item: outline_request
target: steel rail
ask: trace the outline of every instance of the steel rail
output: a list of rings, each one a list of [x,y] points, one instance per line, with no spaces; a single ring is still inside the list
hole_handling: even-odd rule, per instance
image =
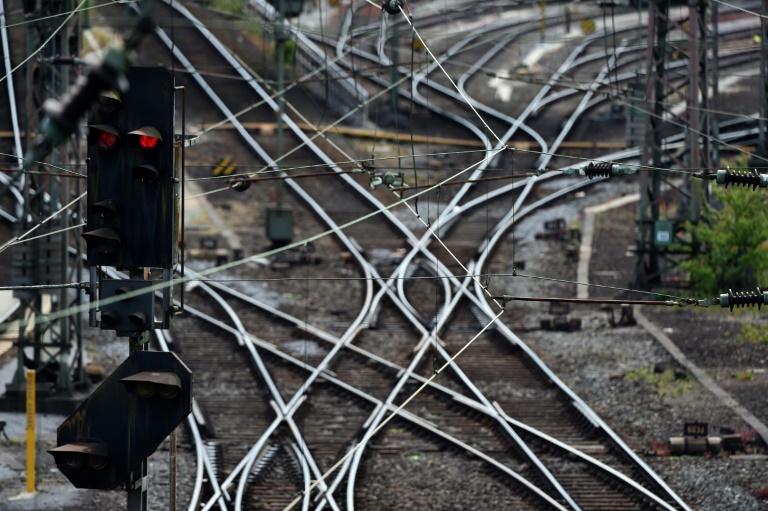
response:
[[[526,344],[501,322],[497,322],[497,330],[507,338],[509,342],[525,351],[533,362],[571,399],[591,415],[594,422],[600,425],[604,432],[612,439],[616,446],[630,458],[635,464],[643,469],[646,475],[667,492],[670,497],[675,500],[680,507],[687,511],[690,509],[682,500],[667,484],[664,480],[655,473],[596,413],[551,371]],[[492,236],[484,250],[480,252],[477,261],[477,266],[482,268],[485,260],[494,247],[513,224],[511,217],[508,216],[506,224],[502,224],[501,228]],[[482,299],[485,295],[485,291],[476,280],[474,293],[478,298],[477,302],[487,317],[492,318],[495,314],[488,303]]]
[[[271,344],[256,337],[251,334],[247,334],[247,338],[255,345],[307,371],[318,371],[318,366],[313,367],[281,351]],[[324,373],[322,378],[345,390],[374,404],[393,413],[398,407],[392,404],[388,405],[364,392],[339,380],[329,373]],[[508,474],[535,494],[540,495],[545,501],[550,501],[549,497],[541,493],[536,486],[526,480],[510,469],[476,450],[470,449],[466,451],[480,458]],[[184,308],[190,313],[236,336],[240,335],[238,330],[189,306]],[[221,491],[225,492],[228,487],[239,473],[248,473],[244,468],[252,457],[248,455],[221,485]],[[256,452],[258,447],[262,447],[282,419],[278,416],[249,454]],[[403,418],[421,427],[428,424],[411,413],[404,410],[399,413]],[[428,429],[465,450],[464,443],[453,437],[433,428]],[[420,375],[412,372],[411,377],[425,381]],[[201,509],[205,510],[210,509],[211,500]],[[338,340],[338,346],[345,346],[344,341]],[[555,503],[555,509],[563,509],[559,505]],[[222,493],[213,495],[218,498]],[[450,391],[455,395],[459,395],[454,391]],[[244,478],[241,477],[241,485]],[[369,419],[368,424],[372,423]]]
[[[575,183],[569,187],[555,193],[550,197],[545,198],[523,211],[519,213],[518,218],[524,217],[527,213],[531,212],[552,200],[554,200],[566,194],[576,190],[582,187],[587,186],[595,182],[596,181],[582,181]],[[242,299],[248,299],[244,295],[227,290],[231,294],[238,295]],[[282,314],[273,308],[268,308],[270,313]],[[446,321],[449,315],[441,315],[441,321]],[[404,377],[416,377],[416,375],[405,373]],[[301,323],[299,320],[294,320],[298,328]],[[434,330],[438,332],[442,325],[438,325]],[[468,386],[472,389],[473,385],[467,381]],[[347,488],[353,488],[353,484],[349,484]],[[250,299],[251,303],[256,303],[256,300]],[[354,472],[356,465],[356,463],[351,470]],[[224,289],[224,286],[218,285],[216,286]],[[486,401],[485,406],[491,406]],[[288,316],[282,313],[283,318]],[[443,356],[446,357],[446,355],[443,351]],[[480,396],[479,391],[475,390]],[[465,287],[468,281],[465,281]],[[313,333],[317,335],[318,331]],[[430,335],[435,335],[434,332]],[[455,370],[458,369],[451,367]],[[353,480],[349,482],[353,483]]]
[[[450,119],[474,133],[484,144],[488,148],[490,143],[485,135],[472,123],[452,112],[439,108],[421,96],[399,90],[401,96]],[[504,122],[513,123],[516,119],[489,107],[482,103],[473,101],[472,106],[486,114],[491,115]],[[429,81],[426,86],[455,100],[463,103],[464,99],[455,91],[435,82]],[[337,56],[342,64],[349,68],[353,66],[343,57],[346,53],[346,40],[350,38],[342,30],[342,36],[338,41],[336,48]],[[376,56],[361,49],[350,46],[348,52],[381,65],[382,60]],[[462,41],[446,52],[455,55],[462,48],[470,43],[474,39],[483,35],[484,31],[475,31],[469,36],[466,42]],[[546,151],[546,141],[534,130],[523,123],[522,129],[538,143],[541,145],[542,151]],[[503,22],[495,27],[499,29],[504,29],[514,26],[524,24],[533,20],[516,20]],[[380,85],[387,86],[389,82],[376,76],[365,77]],[[348,26],[347,20],[352,20],[352,8],[349,9],[345,17],[343,28]],[[401,66],[398,70],[403,74],[408,75],[411,71]]]
[[[596,459],[506,415],[496,403],[490,404],[469,398],[451,389],[444,387],[432,381],[429,385],[434,389],[452,396],[456,400],[485,414],[492,416],[500,414],[504,420],[515,428],[519,429],[578,457],[611,475],[627,485],[663,506],[670,508],[662,503],[657,496],[620,472]],[[281,318],[292,321],[299,329],[304,325],[304,321],[277,310],[265,303],[261,302],[257,299],[244,295],[218,283],[211,283],[216,287],[228,293],[241,300],[256,304],[270,314],[277,313]],[[306,363],[295,358],[281,351],[267,341],[257,340],[254,336],[252,340],[260,349],[264,349],[304,370],[311,370]],[[341,386],[346,390],[366,399],[373,403],[379,403],[372,415],[377,415],[382,402],[371,396],[338,380],[330,374],[325,374],[324,378],[331,383]],[[376,362],[404,372],[408,370],[352,345],[348,345],[347,348]],[[189,312],[203,319],[224,328],[237,336],[239,332],[235,328],[227,326],[197,311],[192,307]],[[341,344],[341,340],[330,335],[316,331],[312,334],[329,342]],[[428,380],[417,373],[411,373],[408,376],[424,384]],[[339,484],[340,479],[338,477],[331,486],[332,489]],[[395,406],[388,406],[389,411],[394,411]],[[470,283],[467,278],[464,285]],[[494,413],[493,408],[499,410]]]
[[[16,102],[14,84],[12,74],[11,55],[8,37],[8,32],[4,4],[4,0],[0,0],[0,42],[2,43],[3,55],[3,67],[6,78],[5,82],[8,93],[8,103],[10,111],[10,118],[14,141],[14,148],[17,161],[16,167],[19,172],[21,170],[24,154],[21,142],[19,121],[16,109]],[[1,217],[12,223],[17,222],[22,213],[22,208],[25,201],[23,196],[9,176],[0,172],[0,183],[7,187],[15,198],[17,202],[17,211],[15,216],[0,208],[0,217]],[[19,179],[19,183],[23,188],[24,176],[20,175]]]
[[[322,474],[307,447],[307,443],[301,441],[301,434],[298,427],[289,412],[290,406],[286,404],[272,377],[259,354],[248,340],[248,332],[237,314],[227,301],[204,282],[200,282],[198,289],[206,292],[224,311],[234,324],[239,334],[239,339],[248,351],[252,361],[256,366],[268,389],[278,411],[277,415],[284,417],[292,433],[301,446],[302,456],[309,464],[315,478],[320,479]],[[340,511],[332,496],[326,493],[327,488],[322,480],[319,485],[332,509]],[[311,484],[308,473],[305,482],[306,486]],[[194,271],[189,274],[195,275]]]
[[[545,164],[546,163],[542,164],[545,165]],[[544,160],[547,161],[549,160]],[[405,260],[404,263],[405,265]],[[614,61],[615,63],[615,60]],[[415,89],[415,86],[414,87]]]
[[[635,458],[635,462],[645,469],[646,473],[656,480],[680,505],[685,506],[681,499],[646,465],[638,458],[634,454],[611,430],[611,433],[620,446],[630,453],[630,456]],[[583,111],[589,103],[591,97],[591,93],[587,93],[580,104],[576,112],[574,112],[558,138],[553,145],[553,152],[565,136],[565,133],[570,129],[578,115]],[[618,55],[614,54],[611,60],[606,65],[598,76],[595,81],[600,80],[618,60]],[[489,242],[487,247],[483,247],[484,251],[478,261],[478,267],[482,268],[482,260],[489,252],[487,249],[492,247],[498,237],[497,235]],[[476,294],[482,298],[485,294],[485,289],[482,289],[479,282],[475,281],[475,286]],[[495,315],[488,309],[488,305],[484,302],[485,307],[489,320]],[[550,158],[545,156],[540,161],[542,162],[540,167],[545,167]],[[497,233],[505,232],[507,229],[501,228]],[[512,221],[513,215],[509,215],[509,224]],[[515,343],[519,344],[522,342],[517,338]]]

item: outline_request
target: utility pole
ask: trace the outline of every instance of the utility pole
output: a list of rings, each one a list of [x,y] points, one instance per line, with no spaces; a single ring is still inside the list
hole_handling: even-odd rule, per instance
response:
[[[284,96],[285,90],[284,80],[285,70],[285,43],[288,39],[288,34],[284,26],[285,6],[285,0],[278,0],[278,21],[275,32],[275,36],[277,44],[278,60],[278,106],[277,129],[277,152],[278,168],[282,166],[284,129],[283,120],[285,100]],[[276,180],[276,204],[278,208],[282,208],[283,204],[283,184],[282,180]]]
[[[677,264],[669,247],[675,240],[676,223],[687,220],[698,221],[701,196],[699,182],[689,178],[681,183],[667,180],[659,169],[672,166],[696,170],[711,169],[718,156],[715,136],[718,132],[717,121],[711,108],[717,104],[717,47],[710,44],[714,37],[709,31],[707,23],[707,0],[689,0],[688,18],[670,19],[669,0],[651,0],[649,7],[648,41],[652,43],[648,49],[646,77],[645,111],[649,113],[641,164],[651,169],[641,173],[638,219],[637,263],[632,285],[639,288],[648,288],[662,283],[665,271]],[[663,146],[663,129],[673,122],[676,129],[686,128],[686,149],[674,152]],[[664,185],[664,190],[674,190],[678,213],[677,217],[661,218]],[[686,98],[686,110],[682,113],[676,113],[667,99],[674,96]],[[681,31],[688,36],[686,46],[682,48],[669,41],[670,33]],[[676,65],[687,78],[681,82],[674,74],[671,59],[676,62],[685,61],[685,66]]]
[[[399,61],[399,40],[400,40],[398,24],[396,15],[392,15],[391,34],[391,58],[390,69],[391,91],[390,89],[391,105],[392,121],[396,123],[398,114],[399,92],[399,85],[397,85],[399,78],[399,73],[398,69]]]
[[[286,42],[290,39],[290,32],[285,25],[285,18],[298,16],[302,12],[303,0],[269,0],[278,15],[275,27],[275,39],[277,55],[277,71],[278,77],[277,81],[278,97],[277,134],[277,150],[278,170],[282,164],[281,160],[283,156],[284,130],[283,121],[285,97],[285,87],[284,83]],[[267,238],[276,246],[284,245],[292,240],[293,222],[293,217],[291,208],[284,205],[284,192],[282,179],[276,182],[276,203],[266,208],[266,222]],[[283,170],[279,172],[280,176],[284,174]]]
[[[766,55],[768,52],[768,0],[762,0],[762,7],[761,28],[760,38],[761,52],[761,65],[759,97],[760,108],[759,129],[759,141],[756,153],[764,158],[768,158],[768,135],[766,127],[766,118],[768,118],[768,58]],[[758,164],[763,167],[768,166],[764,159]]]
[[[648,33],[647,40],[651,43],[648,48],[646,76],[646,96],[647,127],[645,131],[645,142],[641,160],[642,167],[660,168],[662,164],[661,129],[663,114],[663,87],[666,63],[666,48],[668,0],[651,0],[649,7]],[[658,219],[659,209],[660,176],[658,172],[642,172],[640,176],[640,198],[638,216],[638,226],[637,263],[632,287],[645,288],[658,282],[659,274],[658,250],[653,241],[653,226]]]

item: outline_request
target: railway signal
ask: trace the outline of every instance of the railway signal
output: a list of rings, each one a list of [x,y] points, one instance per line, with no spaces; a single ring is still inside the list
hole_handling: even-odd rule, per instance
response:
[[[152,280],[108,280],[104,279],[99,286],[101,318],[101,330],[115,330],[118,336],[126,336],[135,335],[150,330],[154,327],[153,317],[154,294],[151,289],[153,284]]]
[[[162,442],[192,410],[192,373],[174,353],[138,351],[133,353],[63,423],[57,428],[57,447],[48,451],[53,456],[58,467],[76,488],[114,489],[126,480],[145,458],[152,454]]]
[[[176,174],[174,151],[174,81],[168,70],[161,68],[131,68],[126,75],[130,88],[123,94],[111,92],[101,97],[98,108],[89,118],[88,155],[88,178],[87,231],[83,235],[87,242],[88,263],[92,266],[110,266],[128,268],[172,268],[177,262],[176,238],[179,210],[179,180]]]

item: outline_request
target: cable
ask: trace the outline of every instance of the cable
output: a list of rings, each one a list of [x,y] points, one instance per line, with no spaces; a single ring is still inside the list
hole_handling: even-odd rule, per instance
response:
[[[73,13],[84,12],[114,5],[129,4],[136,0],[111,0],[106,3],[79,8],[77,8],[73,11],[69,11],[41,17],[37,18],[31,18],[15,23],[10,23],[3,26],[0,24],[0,28],[11,28],[28,24],[33,24],[63,16],[71,15]]]
[[[33,227],[27,231],[17,236],[14,236],[2,245],[0,245],[0,253],[4,251],[11,246],[22,242],[26,236],[40,227],[50,220],[54,218],[63,211],[67,209],[85,196],[85,192],[69,203],[52,213],[47,217],[41,220]],[[73,228],[78,226],[74,226]]]
[[[78,6],[74,10],[67,14],[66,19],[58,27],[53,30],[50,35],[41,45],[41,46],[20,62],[17,66],[12,69],[10,74],[12,74],[25,64],[46,47],[56,34],[67,25],[72,17],[77,13],[81,11],[84,4],[86,4],[87,0],[82,0]],[[9,74],[6,74],[0,77],[0,83],[9,78]]]
[[[730,3],[723,0],[712,0],[722,5],[724,5],[733,9],[738,10],[743,12],[754,16],[758,18],[764,18],[768,19],[768,15],[756,12]]]

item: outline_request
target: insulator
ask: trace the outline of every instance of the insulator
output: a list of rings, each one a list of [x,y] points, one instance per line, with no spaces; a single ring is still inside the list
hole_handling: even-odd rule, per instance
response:
[[[758,309],[768,300],[768,292],[764,292],[757,286],[756,291],[738,292],[734,293],[730,288],[727,294],[720,294],[720,303],[721,307],[729,307],[732,312],[734,307],[749,306],[757,305]]]
[[[739,186],[739,185],[748,187],[751,186],[755,191],[756,188],[761,186],[761,176],[755,168],[751,171],[732,171],[728,168],[724,170],[718,170],[717,175],[717,182],[725,185],[726,189],[730,183]]]
[[[399,14],[402,4],[401,0],[385,0],[382,6],[382,9],[389,14],[394,15]]]
[[[234,191],[242,192],[248,189],[251,185],[252,181],[249,179],[240,177],[242,178],[237,178],[230,182],[230,186]]]
[[[594,177],[606,177],[611,178],[612,174],[612,163],[606,162],[597,162],[599,163],[590,162],[584,170],[585,175],[590,179]]]

